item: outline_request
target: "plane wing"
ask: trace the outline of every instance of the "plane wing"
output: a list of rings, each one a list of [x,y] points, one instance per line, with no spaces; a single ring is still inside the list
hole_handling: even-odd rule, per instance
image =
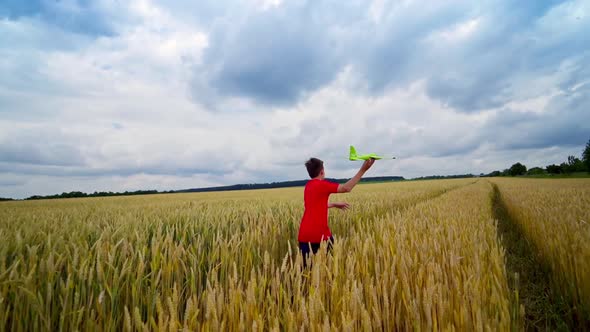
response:
[[[374,153],[361,155],[358,155],[355,148],[351,145],[350,147],[349,160],[353,161],[358,160],[365,160],[374,159],[378,160],[383,159],[395,159],[395,157],[388,157],[380,156]]]
[[[355,160],[366,160],[373,159],[377,160],[384,159],[384,157],[376,155],[360,155],[362,156],[357,156]]]

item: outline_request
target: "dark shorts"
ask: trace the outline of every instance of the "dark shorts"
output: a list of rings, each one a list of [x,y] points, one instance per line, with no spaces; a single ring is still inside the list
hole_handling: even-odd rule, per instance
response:
[[[314,254],[316,254],[320,248],[321,244],[322,243],[315,243],[299,242],[299,248],[301,252],[302,253],[304,266],[308,266],[307,265],[308,256],[310,256],[310,252]],[[332,235],[327,242],[327,248],[328,252],[331,250],[334,239]]]

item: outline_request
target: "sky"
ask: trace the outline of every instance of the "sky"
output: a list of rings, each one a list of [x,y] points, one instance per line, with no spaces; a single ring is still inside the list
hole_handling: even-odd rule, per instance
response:
[[[579,156],[590,137],[590,24],[590,1],[420,1],[352,0],[248,0],[190,1],[168,0],[3,0],[0,4],[0,197],[20,198],[79,190],[85,192],[151,189],[168,190],[243,183],[307,179],[304,163],[311,156],[324,160],[328,177],[352,177],[361,164],[347,160],[349,144],[355,145],[358,151],[395,155],[397,160],[377,162],[366,176],[400,175],[409,178],[429,175],[476,174],[505,169],[518,161],[530,167],[564,162],[569,154]]]

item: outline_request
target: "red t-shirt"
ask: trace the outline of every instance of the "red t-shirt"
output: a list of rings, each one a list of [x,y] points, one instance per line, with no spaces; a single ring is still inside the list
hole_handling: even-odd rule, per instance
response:
[[[298,242],[306,242],[317,243],[330,238],[331,234],[328,224],[328,203],[329,195],[333,193],[337,193],[338,188],[338,184],[324,180],[313,179],[307,182],[304,192],[304,201],[305,211],[300,226],[298,237]]]

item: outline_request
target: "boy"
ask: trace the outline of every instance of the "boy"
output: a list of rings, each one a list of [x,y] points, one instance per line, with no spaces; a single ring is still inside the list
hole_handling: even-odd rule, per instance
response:
[[[318,250],[322,241],[328,241],[328,248],[330,248],[333,240],[328,224],[328,208],[336,208],[345,210],[349,208],[349,204],[345,202],[328,203],[329,195],[333,193],[349,193],[359,181],[364,174],[373,164],[375,160],[371,159],[365,161],[356,175],[344,184],[333,183],[325,180],[325,173],[322,160],[315,158],[311,158],[305,163],[308,173],[311,178],[307,183],[304,190],[304,201],[305,211],[301,221],[298,237],[299,246],[304,258],[304,265],[306,265],[307,257],[311,251],[315,254]]]

